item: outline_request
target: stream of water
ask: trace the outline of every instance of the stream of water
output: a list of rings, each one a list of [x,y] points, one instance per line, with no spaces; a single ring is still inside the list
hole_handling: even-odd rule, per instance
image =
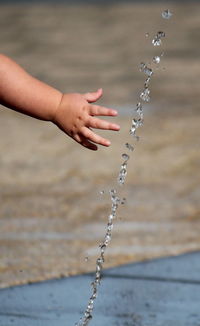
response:
[[[96,270],[94,279],[91,285],[92,289],[90,297],[86,308],[82,318],[74,326],[88,326],[93,316],[94,302],[97,297],[99,284],[100,285],[103,266],[105,259],[105,252],[107,247],[111,240],[112,235],[113,223],[114,220],[117,216],[117,210],[119,206],[125,203],[126,199],[119,195],[116,189],[109,190],[111,202],[111,209],[110,213],[108,217],[108,222],[106,228],[106,232],[103,241],[99,244],[100,253],[96,261]],[[129,131],[130,135],[134,141],[139,141],[139,137],[136,132],[139,127],[143,126],[144,121],[143,106],[144,104],[140,101],[146,102],[150,102],[150,90],[149,88],[152,76],[154,75],[154,67],[159,65],[164,54],[162,51],[161,53],[156,55],[152,58],[150,63],[141,62],[139,66],[140,71],[145,74],[146,77],[143,88],[139,95],[140,100],[138,102],[134,111],[134,117],[132,118],[131,127]],[[125,143],[126,152],[125,151],[122,155],[123,162],[122,162],[117,180],[118,184],[121,186],[125,185],[125,181],[127,174],[127,168],[128,162],[134,149],[135,143],[132,143],[132,140]],[[152,40],[152,45],[155,47],[160,47],[162,44],[163,38],[165,38],[165,32],[162,31],[158,31]],[[161,15],[163,19],[170,19],[172,15],[169,9],[163,11]],[[149,33],[146,33],[146,37],[149,38]],[[103,195],[104,191],[101,192]],[[129,154],[126,153],[128,151]]]

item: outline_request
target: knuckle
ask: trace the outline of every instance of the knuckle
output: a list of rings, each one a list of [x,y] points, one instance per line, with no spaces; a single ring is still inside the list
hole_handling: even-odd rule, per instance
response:
[[[98,120],[93,120],[93,124],[92,122],[93,128],[97,128],[99,125],[99,124]]]
[[[96,114],[100,114],[102,110],[102,107],[98,105],[96,107]]]
[[[89,130],[86,130],[83,132],[84,136],[84,137],[89,138],[90,137],[90,133]]]
[[[87,113],[89,109],[89,105],[83,105],[82,108],[82,112]]]
[[[108,122],[104,121],[102,124],[102,128],[104,129],[108,129],[107,130],[112,128],[110,128],[111,124]]]
[[[77,133],[77,126],[78,125],[74,124],[71,129],[72,135],[78,134]]]
[[[86,127],[87,126],[89,127],[92,126],[92,119],[89,115],[85,120]]]

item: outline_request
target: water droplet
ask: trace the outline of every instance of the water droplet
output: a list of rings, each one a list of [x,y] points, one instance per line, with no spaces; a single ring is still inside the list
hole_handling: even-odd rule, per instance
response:
[[[124,153],[123,152],[122,157],[125,161],[128,161],[130,157],[129,156],[129,155]]]
[[[137,113],[139,109],[141,111],[142,110],[142,106],[141,102],[138,102],[136,105],[136,109]]]
[[[135,137],[136,129],[135,127],[131,127],[130,132],[130,133],[133,137],[134,135]]]
[[[159,64],[160,62],[160,57],[158,56],[154,56],[152,60],[155,64]]]
[[[161,52],[161,56],[160,54],[161,57],[164,56],[164,52]]]
[[[101,190],[100,193],[102,195],[106,192],[103,190]]]
[[[107,228],[108,231],[111,232],[113,228],[113,224],[112,223],[108,223]]]
[[[149,76],[145,81],[144,85],[146,89],[147,87],[148,89],[150,82],[151,78]]]
[[[125,145],[127,149],[130,149],[128,150],[133,151],[134,149],[134,148],[131,144],[127,143]]]
[[[145,35],[146,39],[147,38],[149,37],[149,33],[147,32]]]
[[[140,128],[143,124],[143,119],[139,118],[141,119],[138,119],[138,125]]]
[[[143,118],[143,112],[142,105],[139,101],[136,106],[136,111],[139,115],[142,120]]]
[[[143,118],[142,120],[143,116],[143,112],[140,116],[140,119],[135,119],[135,117],[132,121],[132,123],[130,131],[129,131],[131,136],[137,137],[135,133],[136,133],[136,129],[142,125],[143,123]]]
[[[132,121],[132,125],[130,131],[129,130],[130,135],[134,137],[138,142],[139,138],[136,134],[136,128],[138,128],[139,124],[138,125],[138,120],[134,119]],[[135,126],[135,121],[137,121],[137,123]]]
[[[152,44],[155,46],[160,46],[162,43],[161,39],[160,39],[156,37],[152,40]]]
[[[89,259],[89,257],[87,255],[85,258],[86,263]]]
[[[173,14],[171,13],[169,9],[167,9],[162,12],[162,17],[165,19],[170,19],[171,18]]]
[[[96,270],[98,273],[101,272],[101,265],[97,264],[96,269]]]
[[[109,223],[113,223],[112,222],[114,218],[114,217],[111,213],[108,218]]]
[[[135,117],[132,121],[132,127],[139,128],[137,127],[141,126],[141,119],[135,119]]]
[[[99,257],[97,260],[97,264],[103,264],[103,262],[104,262],[102,257]]]
[[[111,189],[110,191],[109,189],[109,192],[111,196],[116,194],[116,190],[115,189]]]
[[[160,38],[166,37],[165,36],[165,32],[161,31],[158,31],[157,33],[157,37]]]
[[[95,281],[96,279],[97,284],[100,284],[100,275],[101,277],[100,272],[96,272],[96,276]]]
[[[97,294],[95,293],[93,293],[91,297],[92,300],[93,298],[93,300],[97,298]]]
[[[121,165],[119,174],[118,178],[118,182],[121,186],[122,185],[124,184],[127,173],[127,163],[125,162]],[[118,201],[116,202],[117,206],[119,202],[120,203],[119,197],[118,199],[117,197]]]
[[[124,205],[126,201],[126,198],[123,198],[121,201],[121,205]]]
[[[140,66],[140,71],[143,71],[146,66],[145,63],[141,62],[139,68]]]
[[[109,244],[108,243],[111,239],[111,237],[108,233],[105,238],[105,244]]]
[[[106,248],[106,245],[104,243],[100,245],[101,252],[104,253]]]
[[[146,64],[142,62],[141,64],[140,62],[140,71],[145,73],[146,75],[150,77],[151,75],[152,77],[153,72],[151,68],[149,68]]]
[[[152,44],[155,46],[160,46],[162,43],[161,38],[165,37],[165,32],[161,31],[157,32],[157,33],[155,37],[152,41]]]
[[[150,95],[150,90],[148,88],[144,88],[144,90],[140,93],[140,97],[143,101],[148,102],[150,101],[150,97],[149,93]]]
[[[136,137],[135,131],[136,132],[135,128],[131,128],[129,132],[131,136]]]

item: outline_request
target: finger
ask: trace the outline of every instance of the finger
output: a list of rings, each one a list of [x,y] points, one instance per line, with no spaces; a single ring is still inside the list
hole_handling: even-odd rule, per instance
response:
[[[82,131],[82,133],[87,140],[88,138],[88,140],[93,142],[94,143],[99,144],[105,146],[110,146],[110,141],[96,134],[92,131],[89,129],[85,127],[84,127]]]
[[[85,138],[82,138],[81,142],[80,143],[81,145],[91,150],[95,151],[99,148],[97,146],[89,141]]]
[[[99,129],[107,130],[111,130],[118,131],[120,130],[120,126],[116,124],[108,122],[109,121],[102,120],[97,118],[91,117],[88,122],[88,127]]]
[[[118,112],[117,111],[113,109],[100,106],[95,105],[91,105],[90,108],[90,114],[93,116],[114,116],[118,115]]]
[[[90,103],[95,102],[102,96],[103,92],[102,88],[99,89],[95,92],[89,92],[84,94],[84,98]]]
[[[99,148],[96,145],[87,140],[84,136],[80,135],[77,134],[74,138],[74,140],[78,142],[81,145],[91,150],[95,151]]]

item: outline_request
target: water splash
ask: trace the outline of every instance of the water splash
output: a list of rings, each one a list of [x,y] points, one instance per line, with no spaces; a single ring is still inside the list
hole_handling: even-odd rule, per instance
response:
[[[109,193],[111,201],[111,210],[107,222],[105,235],[103,240],[99,246],[100,252],[98,257],[96,261],[96,270],[94,280],[91,284],[92,291],[85,311],[83,316],[75,326],[88,326],[91,320],[94,307],[94,302],[97,297],[98,293],[98,288],[101,282],[101,277],[102,273],[103,265],[105,261],[105,252],[107,247],[111,240],[113,227],[113,222],[117,215],[117,210],[120,205],[124,205],[127,199],[125,198],[120,199],[115,189],[110,189]],[[153,75],[153,69],[142,62],[140,65],[140,71],[144,73],[147,77],[144,83],[144,87],[138,96],[145,102],[150,102],[150,89],[149,89],[151,78]],[[132,119],[131,127],[129,131],[130,135],[134,137],[136,141],[139,140],[139,136],[136,133],[137,129],[143,125],[144,119],[143,106],[140,101],[136,105],[135,113],[139,116]],[[123,153],[122,156],[123,162],[120,168],[119,174],[117,180],[119,185],[124,185],[127,174],[127,165],[130,157],[127,153]],[[159,31],[156,35],[152,41],[153,46],[159,46],[163,43],[161,39],[165,37],[165,32]],[[152,61],[156,64],[159,64],[162,56],[165,55],[163,51],[160,56],[157,55],[153,57]],[[162,17],[166,19],[171,18],[172,14],[168,9],[162,12]],[[132,153],[135,147],[128,142],[124,146]],[[146,37],[149,37],[149,33],[146,33]],[[104,194],[103,190],[99,193]]]

